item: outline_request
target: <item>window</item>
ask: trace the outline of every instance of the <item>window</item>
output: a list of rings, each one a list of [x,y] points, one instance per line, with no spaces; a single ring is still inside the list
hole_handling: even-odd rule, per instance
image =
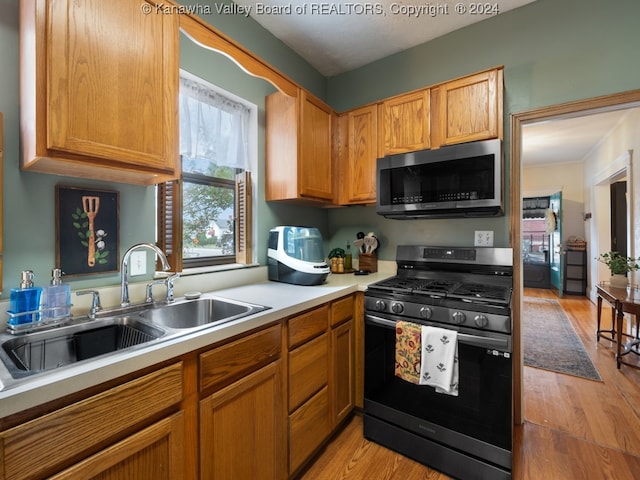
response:
[[[165,251],[173,269],[179,272],[185,268],[230,263],[251,263],[251,190],[249,166],[249,138],[250,124],[256,117],[252,114],[251,107],[192,75],[181,71],[179,100],[180,131],[181,179],[158,186],[158,238],[160,247]]]
[[[550,197],[532,197],[523,199],[522,241],[522,256],[525,263],[538,263],[549,264],[550,240],[550,234],[546,231],[545,220],[545,215],[548,210],[550,203]]]

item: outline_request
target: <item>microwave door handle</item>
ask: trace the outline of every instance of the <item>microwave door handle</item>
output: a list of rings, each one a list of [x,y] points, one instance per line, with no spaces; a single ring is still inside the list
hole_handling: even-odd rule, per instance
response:
[[[508,338],[502,338],[479,336],[462,333],[458,333],[457,337],[459,342],[472,346],[490,349],[498,349],[504,351],[510,351],[510,343]],[[396,324],[396,321],[391,320],[368,314],[365,317],[367,323],[381,326],[389,328],[395,328]]]

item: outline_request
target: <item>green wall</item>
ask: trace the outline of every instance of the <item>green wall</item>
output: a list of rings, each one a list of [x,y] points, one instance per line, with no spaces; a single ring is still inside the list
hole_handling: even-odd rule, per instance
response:
[[[155,188],[79,179],[19,171],[19,2],[15,0],[0,0],[0,110],[4,115],[3,213],[4,217],[3,292],[1,298],[8,298],[9,289],[18,285],[21,270],[32,269],[36,275],[36,282],[41,285],[49,282],[51,269],[55,266],[55,185],[59,184],[118,190],[120,197],[120,256],[134,243],[155,241]],[[263,80],[250,77],[224,56],[204,49],[181,37],[181,67],[255,103],[259,110],[259,161],[257,189],[259,204],[256,212],[258,240],[257,250],[259,262],[265,263],[267,234],[270,228],[279,224],[307,224],[319,227],[325,237],[329,237],[327,215],[324,210],[284,205],[267,205],[264,201],[264,96],[275,90]],[[228,34],[236,32],[233,36],[242,42],[250,43],[256,52],[269,52],[269,61],[319,96],[325,97],[326,79],[251,19],[226,15],[205,15],[206,20]],[[67,278],[73,290],[119,284],[119,273]],[[210,1],[214,11],[217,2]],[[148,270],[152,269],[151,261]]]
[[[202,15],[207,21],[254,52],[340,111],[406,91],[500,65],[505,65],[505,132],[508,133],[509,115],[536,107],[632,89],[640,88],[640,31],[635,24],[640,15],[640,2],[633,0],[538,0],[532,4],[481,22],[353,71],[326,79],[249,17],[226,15]],[[0,0],[0,109],[4,114],[4,290],[3,299],[16,283],[22,268],[33,268],[40,283],[45,283],[55,262],[54,192],[56,183],[117,189],[120,193],[120,253],[134,243],[154,240],[154,188],[112,184],[23,172],[18,169],[19,153],[18,1]],[[258,254],[263,263],[266,255],[266,231],[276,224],[302,223],[321,227],[327,248],[342,246],[360,230],[377,232],[382,242],[381,259],[393,260],[397,243],[471,245],[474,230],[495,230],[496,246],[508,246],[508,218],[395,221],[377,216],[373,207],[354,207],[326,210],[264,203],[264,95],[272,91],[272,87],[261,80],[250,78],[228,59],[183,41],[181,45],[181,63],[183,68],[255,103],[259,109]],[[115,284],[119,281],[117,273],[72,280],[72,289]],[[191,0],[182,3],[217,5],[211,0],[206,2]],[[508,153],[508,137],[504,147]]]
[[[640,30],[636,24],[640,14],[640,3],[636,0],[538,0],[533,3],[475,24],[424,44],[329,79],[327,101],[339,112],[397,94],[504,64],[504,83],[505,157],[507,169],[505,189],[508,194],[509,149],[509,119],[511,114],[539,107],[628,90],[640,88]],[[340,245],[353,235],[353,224],[379,232],[382,238],[381,258],[392,260],[395,255],[395,246],[400,243],[442,244],[459,246],[473,245],[473,230],[495,230],[495,246],[509,246],[509,217],[485,219],[418,220],[405,221],[387,220],[376,215],[373,207],[355,207],[347,209],[334,210],[329,213],[329,227],[332,233],[331,244]]]
[[[21,270],[28,269],[35,270],[37,284],[46,284],[50,279],[51,270],[55,265],[55,184],[113,189],[120,191],[120,247],[128,246],[138,242],[152,240],[155,221],[152,213],[155,209],[152,189],[110,183],[81,180],[70,178],[19,171],[20,150],[19,145],[19,41],[18,26],[19,2],[12,0],[0,0],[0,96],[0,110],[4,115],[4,156],[2,193],[3,197],[3,239],[4,243],[3,262],[3,298],[8,298],[9,289],[18,285]],[[73,288],[95,285],[117,283],[117,276],[105,274],[94,277],[90,280],[77,280]]]

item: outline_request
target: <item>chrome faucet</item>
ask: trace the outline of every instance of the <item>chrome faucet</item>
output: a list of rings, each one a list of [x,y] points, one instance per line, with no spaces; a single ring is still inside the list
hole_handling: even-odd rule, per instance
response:
[[[130,305],[128,286],[128,263],[132,252],[138,249],[145,248],[154,252],[161,260],[164,271],[168,271],[171,268],[163,251],[155,245],[150,243],[140,243],[135,245],[134,245],[127,250],[124,255],[121,264],[121,306],[126,307]]]

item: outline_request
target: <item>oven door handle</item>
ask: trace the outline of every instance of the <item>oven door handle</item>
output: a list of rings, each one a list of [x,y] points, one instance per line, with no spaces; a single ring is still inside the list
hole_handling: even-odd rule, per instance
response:
[[[468,334],[458,332],[457,337],[458,341],[462,343],[477,347],[507,351],[511,352],[511,345],[508,337],[503,338],[493,337],[488,337]],[[369,314],[365,314],[365,319],[366,323],[374,324],[385,327],[395,329],[396,321],[390,320]]]

